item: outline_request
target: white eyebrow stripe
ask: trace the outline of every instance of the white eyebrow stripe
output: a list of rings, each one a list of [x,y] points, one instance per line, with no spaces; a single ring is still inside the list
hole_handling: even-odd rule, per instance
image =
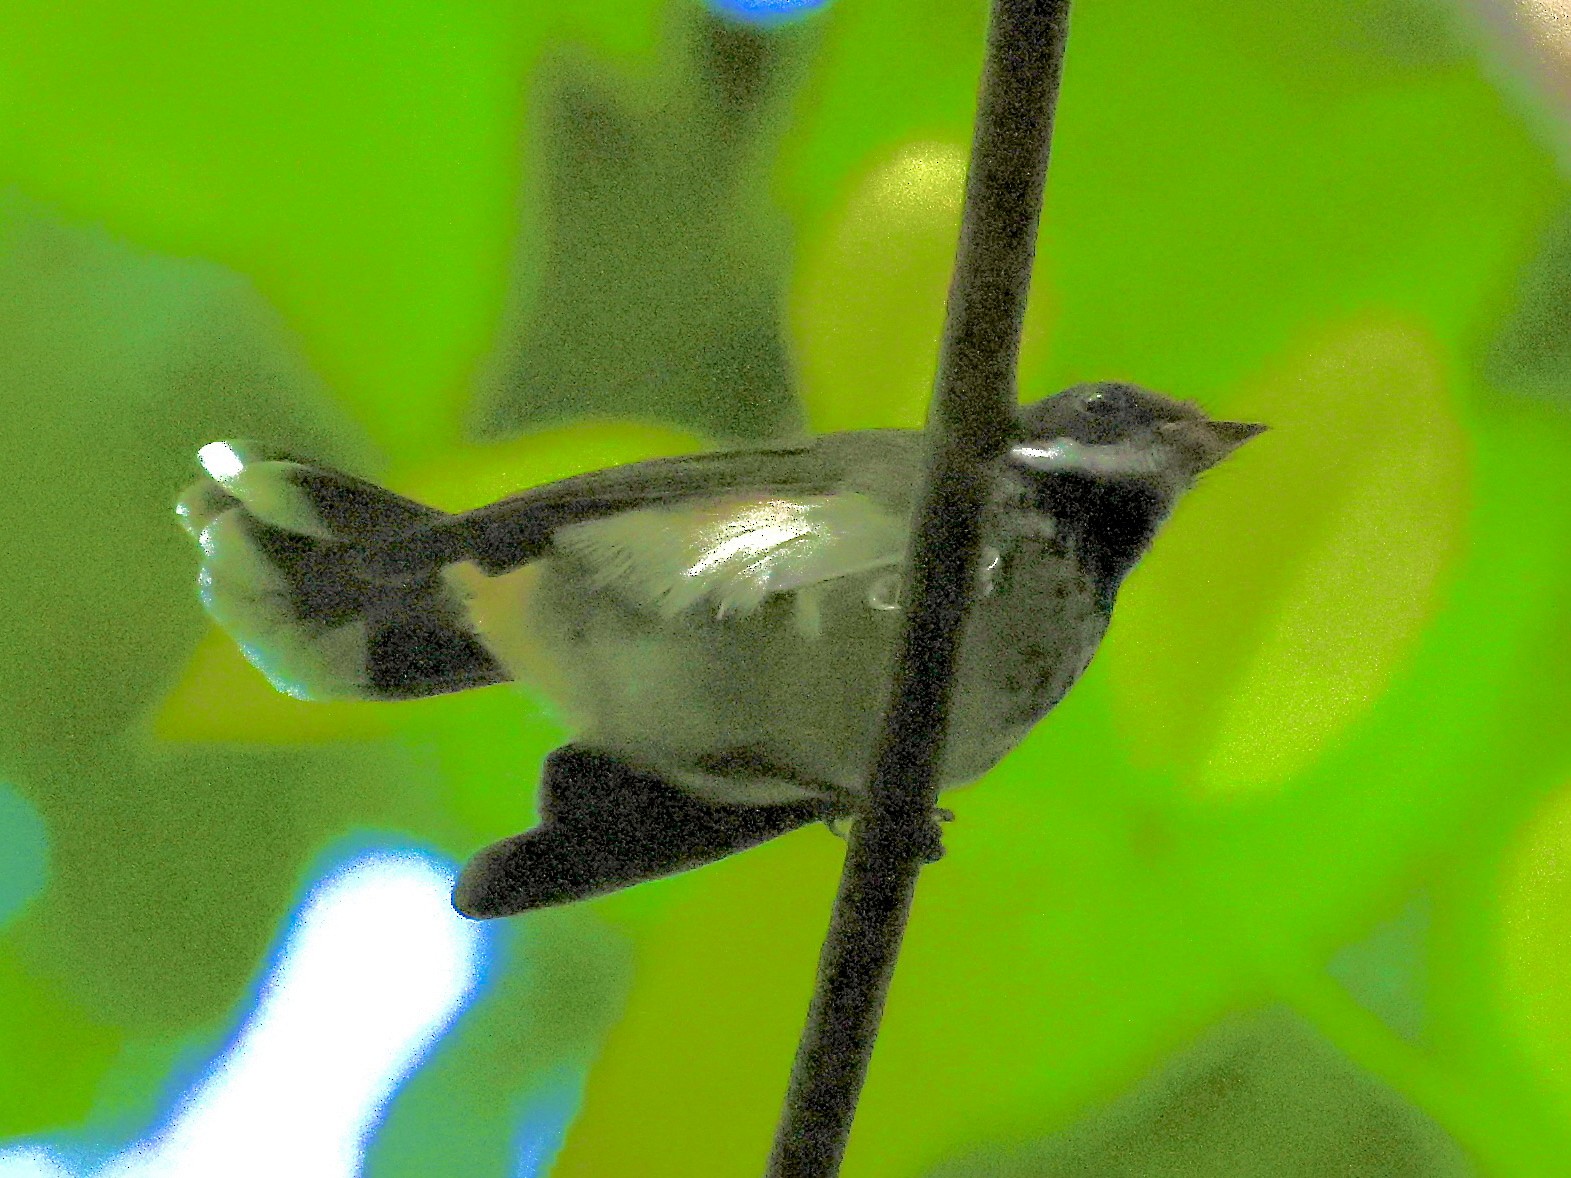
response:
[[[1070,471],[1109,476],[1125,476],[1155,473],[1160,467],[1160,455],[1149,448],[1138,447],[1128,442],[1098,445],[1081,443],[1069,438],[1059,438],[1042,445],[1017,445],[1011,448],[1010,457],[1022,466],[1043,472]]]

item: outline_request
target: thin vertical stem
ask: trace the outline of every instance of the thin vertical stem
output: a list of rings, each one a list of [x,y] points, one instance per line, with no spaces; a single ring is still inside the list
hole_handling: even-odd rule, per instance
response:
[[[870,782],[870,810],[853,831],[812,1000],[770,1161],[771,1178],[827,1178],[839,1170],[921,868],[936,839],[933,820],[954,669],[981,550],[980,516],[988,494],[987,467],[1006,447],[1016,403],[1016,370],[1068,23],[1068,0],[995,0],[990,22],[959,241],[930,418],[929,474],[916,512],[904,600],[910,603]]]

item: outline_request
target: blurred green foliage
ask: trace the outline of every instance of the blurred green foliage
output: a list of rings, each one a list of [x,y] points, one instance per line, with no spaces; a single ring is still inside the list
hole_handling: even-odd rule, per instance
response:
[[[191,584],[195,561],[169,514],[199,444],[230,435],[272,439],[457,509],[546,478],[720,439],[920,421],[937,348],[985,14],[980,0],[843,0],[796,22],[751,29],[677,0],[540,4],[286,0],[265,6],[0,1],[0,839],[0,1139],[36,1137],[110,1150],[148,1129],[190,1066],[233,1028],[320,850],[352,831],[425,844],[456,858],[528,823],[535,767],[564,733],[535,700],[498,689],[405,705],[305,705],[275,695],[202,620]],[[1194,493],[1128,586],[1105,651],[1075,695],[980,788],[956,795],[949,857],[926,873],[847,1164],[847,1174],[1563,1174],[1571,1157],[1570,420],[1563,132],[1470,21],[1430,0],[1081,1],[1074,20],[1021,379],[1027,398],[1088,378],[1130,378],[1275,427]],[[756,1174],[787,1074],[840,857],[836,840],[813,829],[703,871],[516,923],[482,996],[393,1100],[368,1149],[368,1174],[511,1174],[519,1121],[543,1094],[583,1087],[554,1175]]]

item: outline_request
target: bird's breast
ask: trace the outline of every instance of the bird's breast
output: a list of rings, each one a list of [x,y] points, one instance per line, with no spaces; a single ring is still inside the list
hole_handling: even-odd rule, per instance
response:
[[[1026,536],[1005,548],[991,591],[979,596],[970,617],[952,704],[945,779],[959,783],[982,775],[1014,747],[1064,697],[1087,667],[1106,629],[1109,616],[1100,603],[1093,578],[1068,549],[1049,537]]]

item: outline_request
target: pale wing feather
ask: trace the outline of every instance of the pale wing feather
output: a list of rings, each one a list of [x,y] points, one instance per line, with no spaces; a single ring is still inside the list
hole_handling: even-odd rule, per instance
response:
[[[587,565],[596,586],[612,588],[633,604],[671,618],[705,601],[721,616],[749,613],[774,596],[899,563],[904,553],[907,523],[868,496],[851,493],[836,496],[708,501],[678,508],[651,508],[557,530],[553,546]]]

